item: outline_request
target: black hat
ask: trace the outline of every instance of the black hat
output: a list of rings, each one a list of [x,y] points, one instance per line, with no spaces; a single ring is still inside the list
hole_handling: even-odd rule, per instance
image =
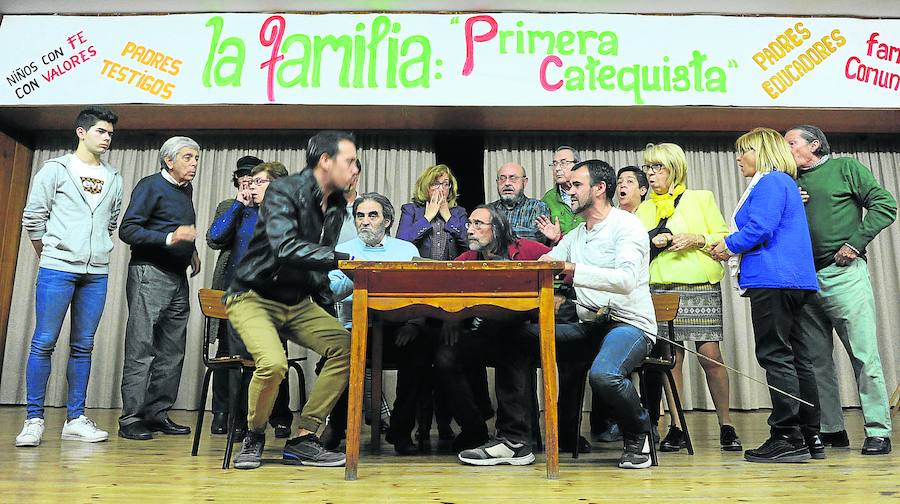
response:
[[[237,177],[245,176],[250,174],[251,170],[258,165],[263,164],[262,160],[254,156],[248,156],[244,156],[237,160],[236,167],[234,174]]]

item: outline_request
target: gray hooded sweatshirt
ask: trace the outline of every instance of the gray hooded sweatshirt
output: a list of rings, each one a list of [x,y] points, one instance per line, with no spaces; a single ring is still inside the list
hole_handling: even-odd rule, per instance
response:
[[[23,212],[22,224],[31,240],[41,240],[43,244],[39,267],[74,273],[108,274],[110,253],[113,247],[111,236],[116,228],[122,200],[123,182],[121,174],[106,163],[101,163],[107,172],[106,182],[101,191],[99,203],[95,209],[91,208],[76,176],[68,166],[74,154],[68,154],[45,162],[32,181],[29,196]]]

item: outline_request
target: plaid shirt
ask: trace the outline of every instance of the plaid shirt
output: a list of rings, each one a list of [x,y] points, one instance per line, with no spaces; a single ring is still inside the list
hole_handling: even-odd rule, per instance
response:
[[[514,201],[512,208],[507,208],[500,199],[489,204],[497,210],[506,215],[518,238],[524,238],[542,242],[546,242],[546,238],[537,229],[535,222],[539,215],[544,215],[550,218],[550,211],[546,203],[540,200],[526,197],[524,194],[520,194]]]

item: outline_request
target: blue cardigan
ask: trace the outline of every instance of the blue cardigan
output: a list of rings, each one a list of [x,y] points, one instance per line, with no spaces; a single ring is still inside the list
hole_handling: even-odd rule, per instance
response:
[[[794,289],[817,291],[818,287],[812,254],[812,246],[804,207],[796,184],[790,176],[782,172],[773,172],[761,178],[735,216],[735,221],[739,230],[724,239],[730,252],[742,253],[739,283],[741,288],[771,288]]]

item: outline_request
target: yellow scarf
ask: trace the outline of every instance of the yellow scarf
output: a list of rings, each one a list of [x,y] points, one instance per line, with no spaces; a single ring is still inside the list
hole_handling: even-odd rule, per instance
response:
[[[663,219],[671,217],[675,210],[675,199],[683,193],[687,188],[683,185],[676,185],[672,191],[662,194],[658,194],[652,191],[650,194],[651,200],[654,201],[656,209],[656,220],[657,224]]]

